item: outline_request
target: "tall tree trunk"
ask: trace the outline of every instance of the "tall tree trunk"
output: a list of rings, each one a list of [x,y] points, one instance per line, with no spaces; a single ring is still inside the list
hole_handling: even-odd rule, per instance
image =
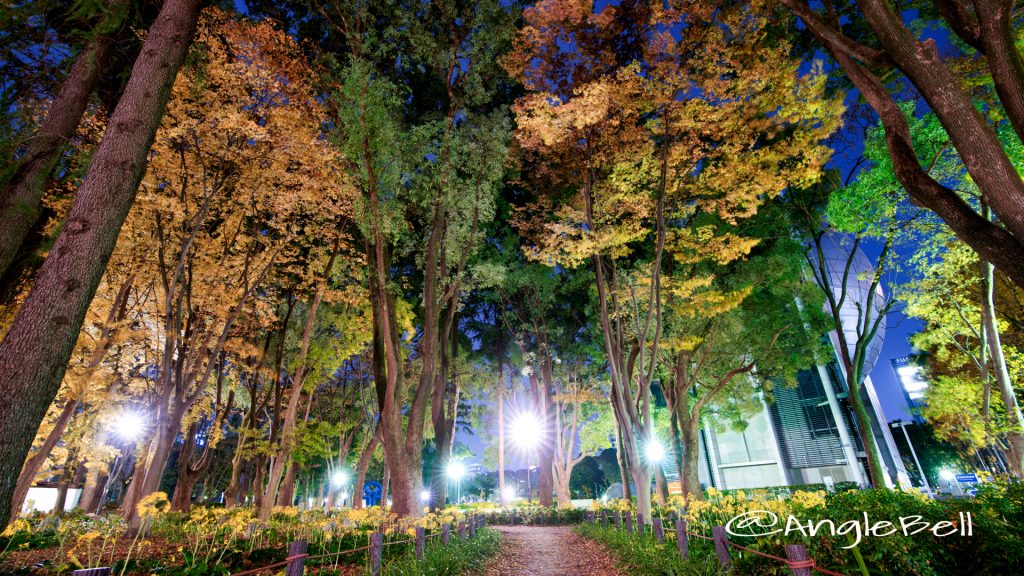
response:
[[[338,242],[336,238],[330,257],[320,278],[314,295],[310,303],[302,335],[296,371],[292,384],[281,430],[278,447],[270,471],[263,505],[259,511],[259,517],[262,522],[269,521],[280,481],[294,441],[294,431],[297,419],[297,413],[306,375],[310,367],[306,366],[318,309],[325,293],[338,250]]]
[[[351,446],[355,436],[355,430],[350,430],[341,434],[339,438],[339,449],[334,469],[334,471],[338,472],[342,471],[346,459],[351,450]],[[328,485],[325,508],[328,510],[335,509],[339,486],[335,486],[332,475],[328,475],[326,481]]]
[[[43,444],[37,450],[25,463],[17,482],[11,506],[12,517],[8,521],[13,522],[22,509],[26,497],[31,486],[46,460],[62,435],[64,430],[76,412],[80,404],[77,400],[68,399],[65,404],[53,428],[44,440]]]
[[[357,464],[357,472],[353,488],[353,494],[351,504],[351,508],[362,508],[362,496],[366,474],[374,452],[380,442],[379,434],[375,431],[366,444],[361,454]]]
[[[98,466],[88,468],[85,482],[79,499],[77,508],[87,513],[94,513],[99,505],[99,498],[108,477],[107,473],[102,475]]]
[[[286,471],[277,496],[277,506],[292,506],[295,500],[296,472],[296,467],[293,459],[289,456]]]
[[[665,477],[664,472],[660,463],[656,463],[655,466],[655,475],[657,494],[657,501],[660,506],[664,506],[668,500],[669,496],[666,477]]]
[[[699,426],[694,423],[683,427],[683,466],[680,473],[683,494],[689,499],[703,499],[699,476]]]
[[[0,517],[7,520],[18,475],[39,425],[56,394],[88,308],[106,266],[145,170],[149,148],[166,106],[172,84],[189,48],[197,23],[200,0],[167,0],[148,32],[125,89],[93,158],[62,230],[41,269],[37,279],[0,344],[0,379],[5,383],[0,398],[0,458]]]
[[[984,328],[990,350],[994,374],[1006,412],[1013,430],[1006,434],[1014,466],[1010,474],[1019,479],[1024,473],[1021,466],[1024,461],[1024,416],[1018,403],[1012,381],[1009,374],[1001,342],[994,301],[994,267],[985,261],[982,282],[984,296],[982,309]]]
[[[505,420],[504,415],[505,393],[505,378],[503,370],[504,366],[504,348],[502,342],[499,346],[497,406],[498,444],[497,452],[498,482],[499,499],[502,506],[507,506],[510,502],[506,495],[505,464]]]
[[[23,156],[15,161],[17,167],[0,193],[0,278],[6,274],[37,217],[40,203],[52,171],[60,156],[64,145],[74,137],[102,71],[106,65],[114,38],[109,32],[95,35],[75,58],[69,73],[37,133],[32,135],[28,149]],[[96,28],[113,31],[121,28],[111,19],[122,19],[126,13],[127,0],[111,0],[108,7],[109,15]]]

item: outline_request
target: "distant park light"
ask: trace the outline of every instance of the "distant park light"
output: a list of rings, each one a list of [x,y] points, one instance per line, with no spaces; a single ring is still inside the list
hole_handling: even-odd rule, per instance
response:
[[[948,481],[955,479],[955,474],[951,470],[947,469],[942,469],[939,474],[942,479]]]
[[[340,487],[344,485],[348,480],[347,474],[343,471],[340,470],[333,473],[332,478],[332,482],[335,487]]]
[[[515,488],[510,486],[505,488],[503,492],[504,499],[507,501],[511,501],[515,499],[517,494]]]
[[[431,492],[428,490],[422,490],[420,496],[421,501],[425,503],[430,501],[431,499]]]

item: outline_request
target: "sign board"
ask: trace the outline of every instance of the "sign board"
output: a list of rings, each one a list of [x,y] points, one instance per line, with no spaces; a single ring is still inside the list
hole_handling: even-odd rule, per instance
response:
[[[956,481],[960,483],[977,483],[978,481],[977,475],[972,473],[968,473],[964,474],[956,474]]]

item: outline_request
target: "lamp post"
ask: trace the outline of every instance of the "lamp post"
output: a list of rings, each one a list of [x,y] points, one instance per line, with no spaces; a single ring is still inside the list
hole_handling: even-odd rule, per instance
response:
[[[925,489],[929,492],[932,492],[925,471],[921,465],[906,428],[911,422],[897,420],[890,423],[891,427],[896,428],[901,428],[916,466],[919,472]]]
[[[457,503],[461,502],[461,482],[462,478],[465,474],[465,469],[461,462],[455,461],[448,464],[447,472],[448,478],[455,480],[457,484]]]
[[[543,425],[539,418],[531,412],[522,412],[515,417],[511,424],[510,435],[512,442],[527,456],[527,500],[532,504],[532,490],[530,474],[532,468],[529,463],[531,453],[541,442],[543,430]]]

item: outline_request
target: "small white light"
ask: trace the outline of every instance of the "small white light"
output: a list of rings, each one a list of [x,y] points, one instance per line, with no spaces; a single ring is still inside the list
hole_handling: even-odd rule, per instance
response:
[[[506,501],[511,501],[515,499],[516,495],[516,489],[512,487],[506,487],[503,492],[504,497]]]
[[[348,479],[347,474],[343,471],[339,471],[334,472],[332,476],[332,482],[335,487],[341,487],[346,483]]]
[[[954,473],[948,469],[944,469],[940,471],[940,477],[944,480],[949,481],[954,479],[955,477]]]
[[[431,494],[429,490],[422,490],[420,496],[421,501],[425,503],[430,501],[431,499]]]

